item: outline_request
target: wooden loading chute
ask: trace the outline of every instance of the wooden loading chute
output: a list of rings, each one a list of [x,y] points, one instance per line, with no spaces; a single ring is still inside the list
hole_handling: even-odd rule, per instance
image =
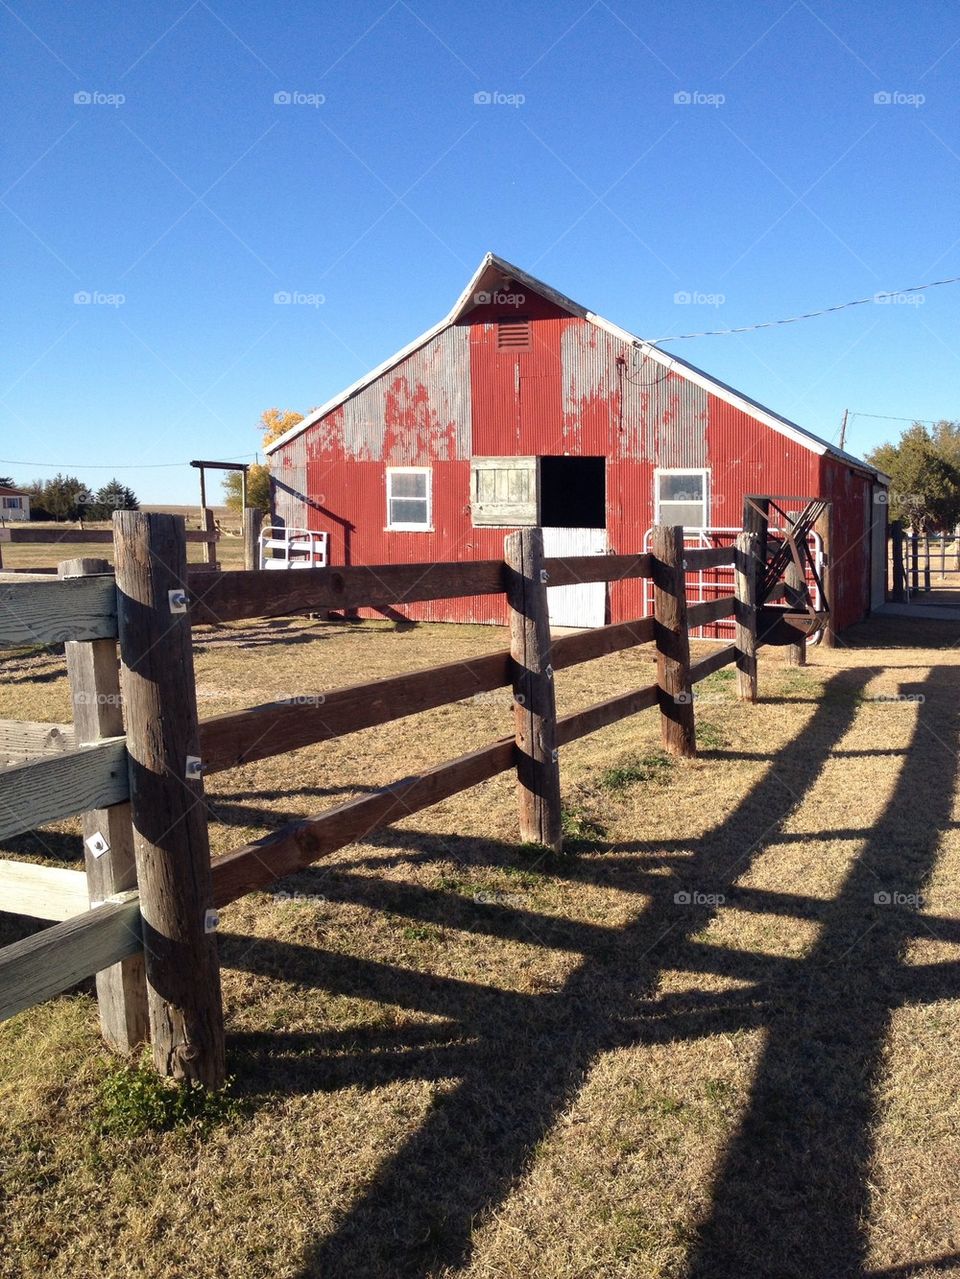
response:
[[[744,527],[755,529],[760,535],[765,554],[762,564],[758,565],[757,594],[758,609],[758,643],[779,646],[795,644],[801,638],[813,639],[826,629],[830,611],[822,579],[809,545],[809,534],[829,510],[829,503],[819,499],[788,499],[806,502],[798,514],[791,516],[776,503],[785,499],[746,497]],[[782,580],[792,564],[797,570],[795,578],[802,585],[785,587],[784,604],[773,601],[778,590],[783,591]],[[820,607],[815,606],[806,583],[808,571],[817,585]],[[771,510],[782,520],[782,527],[775,535],[769,532],[769,522]]]

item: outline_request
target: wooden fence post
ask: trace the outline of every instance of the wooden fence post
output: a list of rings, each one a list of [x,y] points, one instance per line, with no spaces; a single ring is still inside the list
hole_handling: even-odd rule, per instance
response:
[[[263,511],[257,507],[246,507],[243,511],[243,532],[244,570],[253,571],[259,569],[259,542],[263,517]]]
[[[757,570],[759,562],[759,536],[744,530],[736,537],[735,584],[735,596],[737,693],[741,700],[757,702]]]
[[[218,957],[213,925],[209,839],[202,781],[190,621],[186,604],[186,544],[182,517],[124,511],[114,515],[119,631],[135,851],[141,903],[148,998],[155,1064],[160,1073],[216,1087],[223,1083],[225,1046]]]
[[[923,589],[925,593],[931,591],[931,561],[930,538],[929,533],[925,533],[924,538],[924,548],[925,552],[924,559],[924,584]]]
[[[202,529],[214,539],[216,534],[214,513],[212,509],[204,507],[201,514]],[[204,543],[203,560],[207,565],[215,566],[217,562],[218,548],[215,540],[209,540]]]
[[[671,754],[692,757],[696,755],[695,722],[692,687],[690,679],[690,654],[685,581],[683,528],[658,525],[653,529],[651,547],[653,558],[654,606],[658,693],[661,721],[661,737],[664,748]]]
[[[891,522],[890,529],[892,556],[892,576],[891,599],[895,602],[903,602],[906,597],[905,587],[906,583],[906,576],[904,560],[904,534],[902,524],[896,520]]]
[[[561,801],[556,726],[555,688],[550,660],[551,643],[542,532],[540,528],[525,528],[506,537],[503,550],[507,567],[507,599],[509,604],[518,780],[517,784],[521,838],[560,851],[562,847]]]
[[[124,735],[117,644],[112,638],[86,642],[67,641],[64,648],[78,744]],[[136,888],[136,872],[129,802],[83,813],[82,826],[87,887],[90,903],[98,903],[113,895]],[[105,1041],[116,1051],[128,1053],[150,1037],[143,954],[135,954],[96,975],[96,984],[101,1028]],[[113,573],[113,567],[106,559],[82,558],[60,562],[57,576],[65,578]]]
[[[909,542],[910,548],[910,591],[913,596],[919,593],[919,537],[918,533],[915,529],[911,529]]]

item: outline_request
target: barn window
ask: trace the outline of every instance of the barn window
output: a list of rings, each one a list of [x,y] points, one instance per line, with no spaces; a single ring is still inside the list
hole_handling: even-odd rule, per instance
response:
[[[401,468],[387,468],[386,476],[387,488],[387,528],[393,530],[432,531],[432,473],[430,468],[405,467]]]
[[[512,527],[537,525],[538,519],[538,472],[537,457],[476,457],[471,460],[471,509],[473,526]]]
[[[669,526],[680,525],[690,528],[703,528],[709,526],[709,471],[704,469],[686,470],[669,469],[655,471],[655,522]]]
[[[497,322],[497,349],[502,350],[531,350],[531,328],[529,319],[525,317],[515,316],[507,318],[500,318]]]

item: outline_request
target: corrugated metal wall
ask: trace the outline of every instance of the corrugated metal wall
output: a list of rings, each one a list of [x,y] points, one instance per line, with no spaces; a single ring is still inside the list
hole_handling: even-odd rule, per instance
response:
[[[528,295],[509,317],[531,320],[531,349],[497,349],[497,321],[504,309],[493,304],[480,306],[273,455],[271,465],[277,514],[286,521],[330,532],[332,562],[369,564],[501,557],[505,529],[472,527],[470,515],[470,456],[575,455],[606,457],[607,533],[612,551],[637,552],[654,518],[654,467],[710,468],[711,525],[739,526],[746,492],[833,496],[837,502],[837,619],[841,627],[861,616],[868,596],[868,549],[861,555],[854,549],[863,536],[862,480],[704,390],[678,370],[666,369],[625,341],[535,295]],[[433,528],[426,533],[386,530],[386,466],[430,465],[433,471]],[[421,604],[404,611],[421,620],[504,621],[506,608],[499,600],[479,599]],[[612,587],[611,614],[614,621],[642,615],[642,584],[624,583]]]

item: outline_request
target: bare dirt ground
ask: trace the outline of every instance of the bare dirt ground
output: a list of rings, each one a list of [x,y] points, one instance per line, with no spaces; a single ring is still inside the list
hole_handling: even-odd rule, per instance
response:
[[[112,1063],[98,1041],[95,1006],[86,990],[29,1011],[0,1028],[0,1276],[28,1276],[413,1276],[515,1279],[594,1276],[805,1279],[960,1275],[960,1071],[960,844],[956,788],[960,627],[890,618],[858,627],[797,671],[764,649],[758,706],[736,703],[728,670],[698,686],[699,759],[680,763],[660,755],[656,714],[650,711],[563,749],[562,764],[570,853],[556,858],[518,846],[511,779],[502,776],[405,821],[222,913],[221,936],[230,1071],[244,1111],[206,1136],[187,1130],[120,1138],[98,1126],[98,1099]],[[284,822],[463,751],[510,730],[507,697],[489,695],[214,777],[208,784],[213,852],[221,853]],[[297,696],[504,646],[495,628],[292,622],[198,633],[197,677],[201,716],[275,697]],[[59,721],[71,718],[62,656],[15,654],[1,662],[0,716]],[[561,712],[649,681],[649,650],[641,648],[558,675]],[[74,822],[7,843],[5,853],[76,865],[80,848]],[[30,926],[7,916],[7,941]]]

